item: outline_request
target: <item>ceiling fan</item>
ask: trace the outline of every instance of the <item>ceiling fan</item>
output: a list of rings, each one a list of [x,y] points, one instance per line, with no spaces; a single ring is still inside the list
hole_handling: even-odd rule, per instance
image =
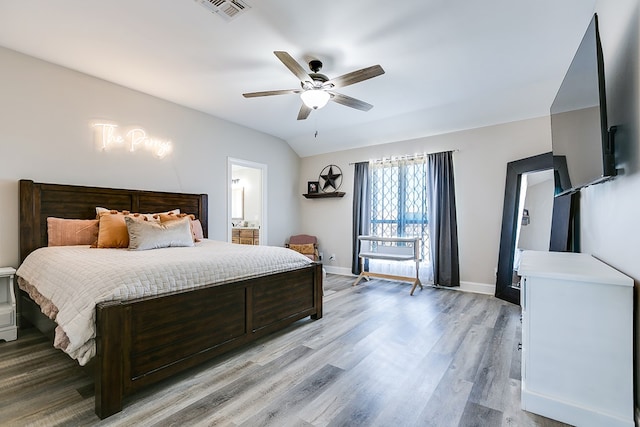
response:
[[[379,64],[348,73],[330,80],[326,75],[318,73],[322,67],[322,62],[318,60],[311,60],[308,65],[312,72],[308,74],[299,63],[285,51],[274,51],[275,56],[300,80],[301,89],[295,89],[277,90],[246,93],[242,95],[247,98],[287,94],[299,94],[303,102],[297,118],[299,121],[307,118],[312,110],[322,108],[330,100],[349,107],[364,111],[369,110],[374,106],[365,102],[333,91],[333,89],[347,86],[384,74],[383,69]]]

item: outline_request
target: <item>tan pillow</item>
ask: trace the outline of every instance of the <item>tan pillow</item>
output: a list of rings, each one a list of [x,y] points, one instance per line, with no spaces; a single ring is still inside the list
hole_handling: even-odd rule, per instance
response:
[[[130,250],[144,250],[171,247],[185,247],[194,246],[189,217],[181,220],[167,222],[163,224],[149,221],[140,221],[125,215],[124,220],[128,230]]]
[[[180,213],[176,213],[172,211],[167,213],[161,213],[157,215],[160,219],[161,223],[165,223],[181,219],[185,217],[189,217],[191,221],[191,229],[194,241],[197,242],[204,238],[203,234],[203,230],[201,222],[192,214]]]
[[[127,217],[141,221],[149,221],[147,216],[139,214],[132,214],[127,211],[117,212],[119,211],[108,211],[99,213],[99,228],[97,242],[97,248],[127,248],[129,245],[129,235],[125,221],[125,217]]]
[[[180,213],[178,209],[177,213],[176,211],[168,211],[170,212],[155,214],[159,218],[161,222],[165,222],[174,220],[178,220],[183,218],[187,216],[191,218],[189,219],[195,220],[195,215],[192,214]]]
[[[96,218],[99,219],[101,213],[108,212],[112,212],[115,210],[111,210],[103,207],[96,207]],[[155,218],[153,217],[160,214],[158,213],[147,213],[145,214],[141,214],[148,218],[148,220],[151,220]],[[167,211],[166,213],[180,214],[180,209],[173,209],[175,210]],[[127,211],[122,211],[125,212]]]
[[[308,244],[289,244],[289,248],[302,254],[309,255],[313,255],[315,252],[314,244],[310,243]]]
[[[50,217],[47,220],[48,246],[92,245],[97,241],[99,220],[88,220],[66,219]]]

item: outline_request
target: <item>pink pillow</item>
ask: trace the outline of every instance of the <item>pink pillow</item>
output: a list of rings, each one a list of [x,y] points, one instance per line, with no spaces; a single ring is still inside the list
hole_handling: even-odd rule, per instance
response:
[[[48,246],[92,245],[96,243],[98,237],[99,221],[95,219],[91,220],[65,219],[50,217],[47,220]]]
[[[191,220],[191,227],[192,231],[195,241],[199,241],[203,239],[204,239],[203,230],[202,225],[199,219],[194,219],[196,220]]]

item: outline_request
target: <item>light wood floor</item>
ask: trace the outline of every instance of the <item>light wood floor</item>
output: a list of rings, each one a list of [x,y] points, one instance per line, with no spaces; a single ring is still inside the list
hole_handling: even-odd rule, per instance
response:
[[[376,280],[351,288],[351,277],[328,275],[326,282],[324,318],[318,321],[303,320],[280,332],[140,393],[127,400],[122,412],[100,422],[93,411],[93,382],[87,371],[51,345],[34,329],[24,330],[17,341],[0,344],[0,425],[19,426],[25,425],[186,426],[196,425],[249,426],[557,426],[564,425],[520,410],[520,354],[518,347],[521,332],[519,307],[488,296],[425,287],[409,297],[410,284]]]

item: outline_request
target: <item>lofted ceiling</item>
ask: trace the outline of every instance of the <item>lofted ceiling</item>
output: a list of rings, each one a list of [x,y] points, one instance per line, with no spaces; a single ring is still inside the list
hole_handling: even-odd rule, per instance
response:
[[[326,1],[296,0],[240,0],[250,7],[230,20],[211,12],[195,0],[56,0],[5,0],[0,3],[0,45],[60,65],[216,116],[285,140],[301,157],[375,144],[397,141],[546,115],[576,49],[594,11],[595,0],[490,0]],[[319,59],[325,64],[321,72],[330,78],[379,63],[386,70],[384,75],[339,89],[339,92],[375,105],[366,113],[331,102],[323,109],[313,111],[307,120],[296,121],[301,102],[295,94],[246,99],[241,93],[301,87],[299,81],[274,55],[274,51],[288,51],[306,70],[309,59]]]

